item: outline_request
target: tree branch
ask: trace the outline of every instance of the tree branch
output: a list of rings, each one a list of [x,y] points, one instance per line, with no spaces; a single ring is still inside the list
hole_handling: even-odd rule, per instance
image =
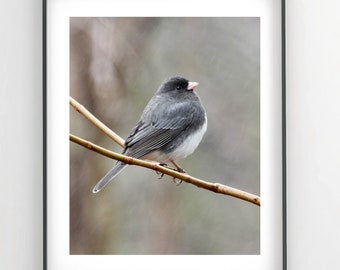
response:
[[[71,134],[70,135],[70,141],[78,144],[86,148],[113,159],[118,160],[130,165],[142,166],[173,177],[194,185],[200,188],[203,188],[218,193],[231,196],[260,206],[260,197],[256,195],[240,190],[218,183],[211,183],[171,169],[161,166],[160,164],[137,159],[113,152]],[[123,147],[124,145],[124,140],[93,116],[85,107],[81,105],[70,96],[70,103],[74,108],[88,119],[92,123],[100,129],[113,140]]]
[[[70,106],[71,104],[74,109],[80,113],[92,123],[105,133],[108,136],[119,145],[124,148],[124,139],[123,139],[100,121],[94,116],[82,105],[70,96],[69,98],[70,102]]]

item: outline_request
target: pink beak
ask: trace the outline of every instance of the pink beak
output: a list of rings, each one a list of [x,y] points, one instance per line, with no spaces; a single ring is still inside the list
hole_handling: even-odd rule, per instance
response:
[[[194,88],[200,83],[196,82],[189,82],[188,85],[188,90],[194,90]]]

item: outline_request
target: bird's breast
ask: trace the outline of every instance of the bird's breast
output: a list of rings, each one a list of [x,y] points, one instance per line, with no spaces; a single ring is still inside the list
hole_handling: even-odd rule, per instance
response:
[[[168,159],[175,160],[179,160],[184,158],[192,154],[197,147],[201,141],[207,129],[207,119],[205,115],[205,120],[202,126],[194,132],[188,136],[185,140],[182,141],[180,145],[175,148],[171,153],[168,153],[169,156]]]

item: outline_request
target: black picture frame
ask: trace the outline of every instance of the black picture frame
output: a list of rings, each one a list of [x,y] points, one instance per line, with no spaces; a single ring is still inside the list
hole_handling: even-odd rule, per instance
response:
[[[43,210],[43,224],[44,252],[43,256],[44,258],[43,265],[44,269],[49,269],[49,258],[48,254],[49,240],[48,233],[49,235],[49,216],[54,214],[49,212],[48,207],[49,196],[48,191],[49,182],[48,175],[49,168],[48,161],[51,154],[48,143],[49,127],[54,124],[48,121],[48,100],[49,96],[48,81],[48,70],[49,62],[48,53],[49,33],[47,25],[48,23],[48,8],[51,2],[55,2],[58,0],[43,0],[43,10],[42,14],[43,26],[43,104],[43,123],[44,127],[43,132]],[[282,80],[281,87],[281,93],[282,113],[281,117],[282,123],[282,151],[281,155],[282,161],[282,228],[282,269],[287,270],[287,209],[286,198],[287,194],[286,183],[286,133],[286,58],[285,50],[286,52],[286,29],[285,27],[286,23],[285,19],[286,17],[285,0],[280,1],[281,7],[281,53],[282,51],[281,59],[281,76]],[[105,267],[97,266],[100,269],[106,269]]]

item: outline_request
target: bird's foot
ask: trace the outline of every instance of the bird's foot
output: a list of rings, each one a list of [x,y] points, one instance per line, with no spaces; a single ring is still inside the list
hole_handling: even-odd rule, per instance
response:
[[[164,173],[157,171],[156,170],[156,174],[160,176],[159,177],[158,179],[162,179],[164,175]],[[159,165],[166,168],[170,169],[174,169],[170,167],[165,163],[160,163]]]
[[[173,182],[177,185],[175,186],[179,186],[183,181],[183,180],[175,178],[174,176],[173,178]]]
[[[178,165],[175,161],[171,160],[171,162],[175,167],[177,169],[173,169],[176,171],[182,173],[186,173],[186,171]],[[181,184],[183,180],[175,178],[176,177],[173,177],[173,181],[178,187]]]
[[[171,163],[175,166],[176,170],[177,171],[181,173],[186,173],[186,171],[178,165],[175,161],[171,160]]]
[[[160,165],[166,168],[182,173],[186,173],[187,172],[176,163],[173,161],[171,161],[172,163],[175,167],[175,168],[170,167],[165,163],[160,163]],[[177,177],[173,177],[173,181],[177,186],[181,184],[182,182],[182,180],[180,179],[175,178]],[[161,176],[157,179],[162,179],[164,175],[165,174],[157,171],[156,170],[156,174]]]

